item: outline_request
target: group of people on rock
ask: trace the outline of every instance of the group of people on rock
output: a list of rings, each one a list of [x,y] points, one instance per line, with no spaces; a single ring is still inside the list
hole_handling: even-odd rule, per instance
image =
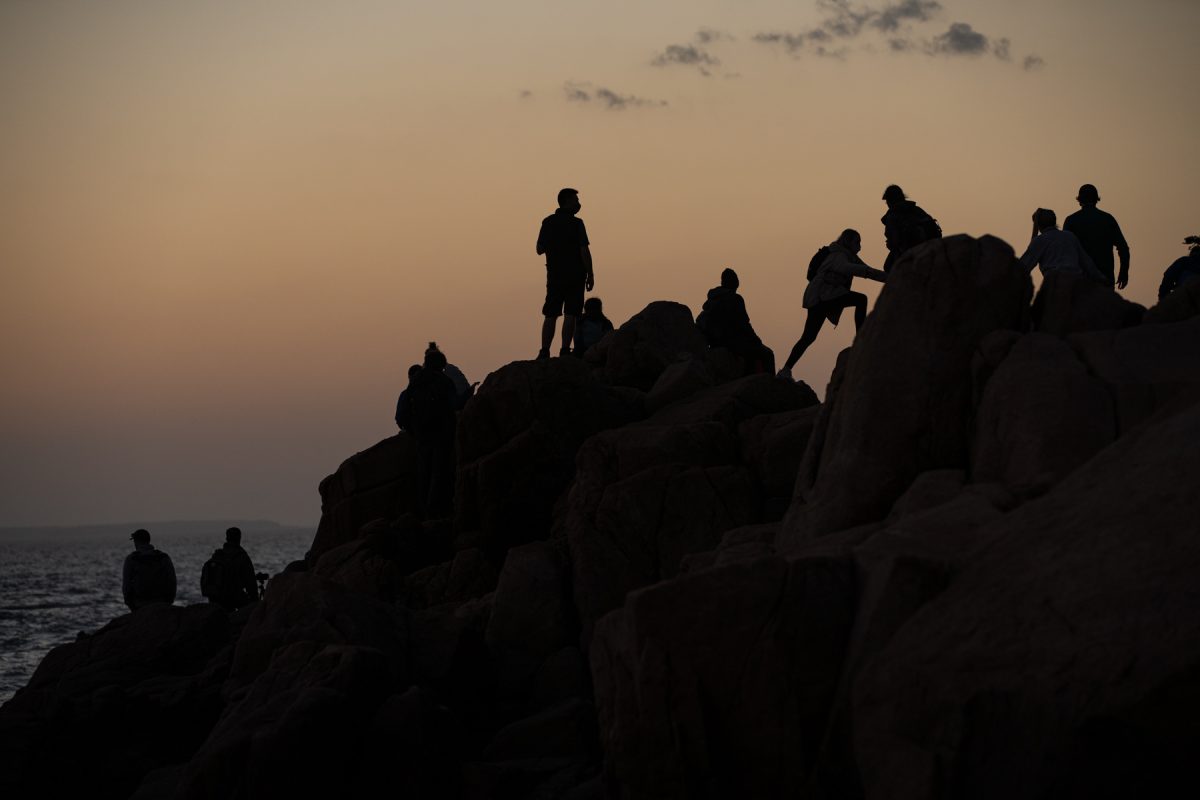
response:
[[[881,270],[872,268],[861,260],[862,236],[849,227],[810,259],[802,305],[807,314],[803,330],[777,375],[790,381],[792,369],[814,342],[826,320],[837,326],[843,311],[853,310],[856,332],[866,319],[868,298],[851,287],[855,277],[884,282],[896,262],[912,248],[943,235],[937,220],[905,195],[900,186],[890,184],[881,196],[888,209],[881,219],[888,254]],[[577,189],[564,188],[557,193],[557,210],[542,220],[535,250],[546,259],[546,290],[538,360],[550,358],[559,320],[562,316],[560,356],[581,356],[613,329],[599,297],[584,298],[595,286],[595,273],[586,226],[578,215],[582,207]],[[426,514],[447,511],[452,498],[454,415],[473,394],[474,388],[431,342],[423,364],[409,368],[409,384],[397,401],[396,424],[415,438],[420,464],[420,499]],[[1114,216],[1096,207],[1101,198],[1095,186],[1085,183],[1076,194],[1080,210],[1068,216],[1060,230],[1053,210],[1040,208],[1033,213],[1033,238],[1020,260],[1029,270],[1039,267],[1044,275],[1056,272],[1076,273],[1109,288],[1125,289],[1129,278],[1129,247]],[[711,289],[695,322],[711,348],[726,348],[739,358],[746,373],[774,371],[773,357],[751,325],[736,271],[729,267],[722,271],[719,285]],[[1159,291],[1160,298],[1192,280],[1200,280],[1200,237],[1187,237],[1190,254],[1168,267]],[[1119,260],[1119,270],[1114,262],[1114,249]]]
[[[237,610],[260,598],[261,590],[260,581],[265,581],[268,576],[256,572],[249,555],[241,546],[242,531],[237,526],[226,529],[226,540],[222,547],[217,549],[204,565],[201,572],[201,593],[211,602],[229,611]],[[124,602],[132,612],[154,603],[172,604],[176,598],[177,588],[176,573],[170,555],[152,546],[150,533],[145,529],[138,529],[130,535],[136,549],[124,559],[122,589]]]

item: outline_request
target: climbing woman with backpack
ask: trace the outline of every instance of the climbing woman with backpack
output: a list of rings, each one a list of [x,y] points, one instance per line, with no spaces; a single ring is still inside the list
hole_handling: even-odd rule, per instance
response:
[[[861,236],[854,229],[846,229],[835,242],[819,250],[810,263],[808,272],[809,280],[803,299],[803,307],[809,310],[802,335],[792,349],[777,377],[791,379],[791,369],[815,340],[826,319],[836,326],[844,309],[854,308],[856,332],[866,318],[867,296],[850,289],[854,276],[884,282],[885,273],[864,264],[858,256],[861,249]]]

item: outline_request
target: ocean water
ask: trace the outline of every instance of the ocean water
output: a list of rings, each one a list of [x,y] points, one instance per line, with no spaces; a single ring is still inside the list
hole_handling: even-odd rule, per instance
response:
[[[152,531],[153,545],[171,555],[177,575],[177,605],[207,602],[200,594],[199,581],[203,564],[224,539],[225,523],[172,523],[61,529],[0,530],[0,703],[8,701],[19,688],[25,685],[46,653],[57,645],[73,641],[79,632],[92,632],[128,611],[121,598],[122,562],[133,547],[128,535],[139,526]],[[243,543],[257,571],[278,574],[289,562],[302,558],[312,542],[315,528],[290,528],[268,525],[256,530],[242,523]]]

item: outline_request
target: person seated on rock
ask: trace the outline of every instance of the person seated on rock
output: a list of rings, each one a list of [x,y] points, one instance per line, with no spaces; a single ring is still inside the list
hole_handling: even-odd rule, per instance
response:
[[[942,237],[942,231],[936,220],[913,201],[909,200],[898,185],[889,185],[884,192],[882,198],[887,204],[888,210],[881,219],[885,229],[885,242],[889,252],[883,267],[884,273],[889,272],[893,265],[904,253],[923,242]]]
[[[771,355],[754,330],[750,322],[743,297],[738,292],[740,281],[736,272],[729,267],[721,272],[720,285],[710,290],[696,323],[711,348],[725,348],[737,355],[742,362],[745,374],[769,372],[771,368]]]
[[[1033,214],[1033,233],[1030,244],[1020,259],[1030,271],[1039,266],[1043,276],[1056,272],[1081,275],[1095,282],[1111,286],[1099,272],[1075,235],[1058,229],[1055,211],[1039,207]]]
[[[257,600],[259,595],[254,566],[248,554],[241,546],[242,531],[237,526],[226,529],[226,541],[220,549],[216,550],[202,568],[201,577],[201,594],[228,611],[235,611]]]
[[[408,387],[400,393],[396,404],[395,417],[396,424],[401,431],[408,431],[411,426],[408,398]],[[420,373],[421,369],[421,364],[415,364],[409,367],[407,374],[410,388],[416,375]]]
[[[815,339],[827,318],[836,327],[843,309],[853,308],[856,333],[865,321],[868,300],[865,295],[851,290],[853,278],[860,277],[883,282],[886,277],[884,272],[868,266],[857,256],[861,249],[861,235],[853,229],[845,229],[835,242],[822,249],[826,251],[804,293],[803,306],[808,312],[801,338],[795,344],[778,376],[790,380],[792,369]]]
[[[606,334],[614,329],[613,324],[604,316],[602,301],[599,297],[592,296],[585,301],[583,307],[583,314],[577,322],[574,339],[574,355],[581,357],[588,349],[598,343]]]
[[[175,570],[169,555],[150,544],[151,538],[148,530],[138,529],[130,535],[136,549],[124,559],[122,591],[125,604],[133,611],[153,603],[173,604],[177,588]]]
[[[453,494],[455,429],[457,393],[454,384],[445,373],[447,359],[432,341],[425,354],[421,371],[414,378],[407,391],[409,430],[415,439],[418,462],[418,490],[424,513],[427,519],[449,513]]]
[[[1183,243],[1190,246],[1189,255],[1178,259],[1169,266],[1165,272],[1158,291],[1158,298],[1162,299],[1175,290],[1195,281],[1200,281],[1200,236],[1188,236]]]

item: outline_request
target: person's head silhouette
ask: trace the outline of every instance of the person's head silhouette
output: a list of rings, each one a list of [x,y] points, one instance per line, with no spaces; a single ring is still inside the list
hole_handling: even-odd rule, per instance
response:
[[[890,208],[903,202],[907,199],[902,189],[897,185],[890,185],[885,189],[882,198]]]
[[[226,542],[235,545],[241,545],[242,533],[239,527],[231,527],[226,530]]]
[[[603,313],[602,299],[594,296],[586,299],[583,305],[585,314],[592,316],[601,316]]]
[[[1079,189],[1077,196],[1077,200],[1080,206],[1094,206],[1099,202],[1100,198],[1097,188],[1091,184],[1084,184]]]
[[[845,229],[837,239],[837,243],[852,253],[857,254],[861,249],[861,236],[855,229]]]
[[[1039,232],[1055,227],[1057,223],[1056,213],[1050,209],[1040,208],[1035,211],[1033,218],[1034,223]]]
[[[560,190],[557,195],[558,207],[572,214],[578,213],[581,208],[581,204],[578,198],[578,192],[576,189],[567,187]]]
[[[725,268],[721,274],[721,286],[728,289],[735,291],[739,288],[740,284],[739,278],[736,272],[731,268]]]

